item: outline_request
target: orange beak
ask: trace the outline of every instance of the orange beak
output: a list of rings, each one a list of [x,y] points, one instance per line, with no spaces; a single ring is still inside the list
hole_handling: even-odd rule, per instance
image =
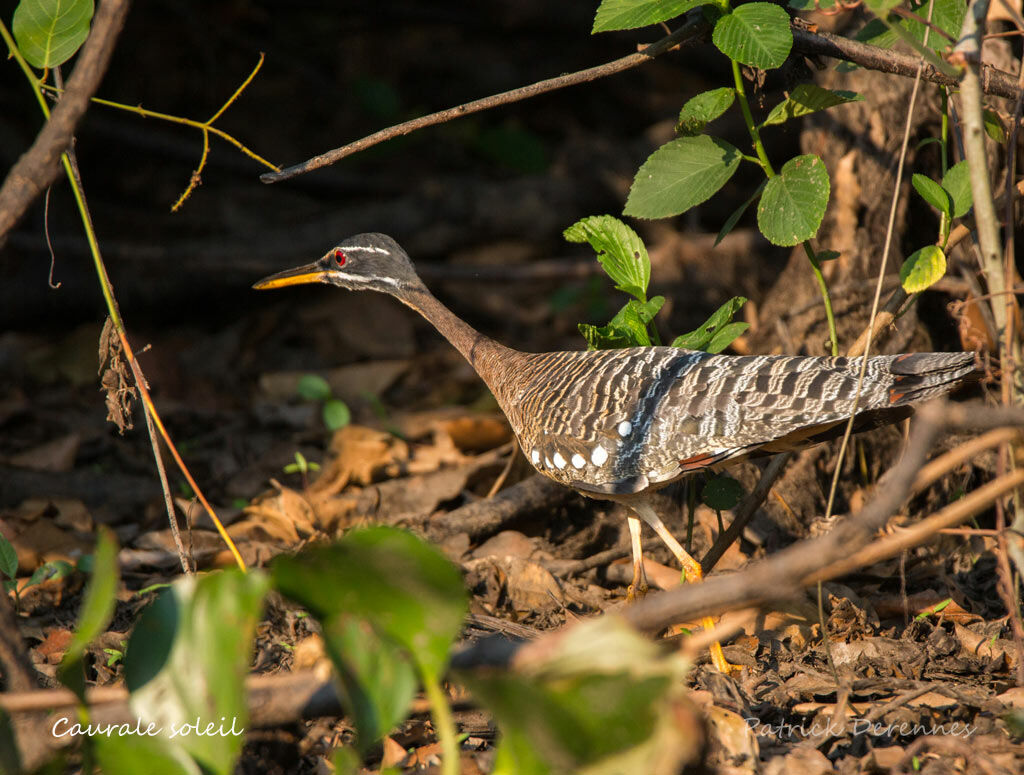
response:
[[[283,271],[265,278],[256,283],[251,287],[260,290],[279,288],[294,285],[328,282],[328,274],[318,262]]]

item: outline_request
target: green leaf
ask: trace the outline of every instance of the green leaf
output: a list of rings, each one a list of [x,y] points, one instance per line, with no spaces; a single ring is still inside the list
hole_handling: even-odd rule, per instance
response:
[[[587,324],[579,324],[579,329],[587,341],[589,350],[610,349],[647,346],[652,345],[647,327],[664,303],[664,297],[657,296],[646,302],[631,300],[626,303],[606,326],[598,327]]]
[[[687,101],[680,112],[676,130],[679,134],[687,136],[695,136],[701,133],[707,124],[721,116],[733,104],[736,94],[733,88],[723,87],[703,92],[696,95]]]
[[[382,638],[399,645],[411,655],[423,672],[436,678],[443,673],[452,643],[460,630],[467,603],[461,575],[439,550],[407,532],[388,527],[376,527],[350,532],[334,545],[312,547],[294,556],[278,556],[272,566],[275,586],[321,619],[340,614],[348,614],[365,619]]]
[[[88,36],[94,5],[93,0],[21,0],[14,12],[12,23],[12,31],[21,53],[32,66],[39,68],[51,68],[62,64],[72,57]]]
[[[0,574],[12,580],[16,578],[18,566],[18,560],[16,551],[10,541],[0,533]]]
[[[792,91],[789,97],[772,109],[772,110],[761,126],[767,126],[781,124],[788,120],[850,102],[863,101],[863,96],[855,92],[843,90],[832,91],[813,84],[799,84]]]
[[[645,246],[634,230],[613,216],[603,215],[583,218],[565,230],[562,235],[567,241],[577,243],[588,242],[595,251],[599,262],[616,285],[617,289],[632,295],[641,301],[645,301],[650,275],[650,260]]]
[[[993,141],[999,144],[1004,144],[1006,141],[1006,131],[1003,122],[997,113],[987,109],[983,109],[983,125],[985,131]]]
[[[946,258],[942,249],[935,245],[929,245],[911,254],[902,265],[899,274],[903,288],[908,293],[921,292],[939,280],[946,272]]]
[[[843,254],[839,251],[831,250],[825,250],[817,252],[816,256],[817,260],[822,263],[828,261],[834,260],[838,258]]]
[[[351,413],[349,408],[346,403],[338,399],[330,398],[323,404],[322,415],[325,426],[331,431],[335,431],[348,425],[351,420]]]
[[[729,216],[721,228],[715,240],[714,247],[717,247],[720,242],[731,232],[747,209],[762,193],[768,180],[762,180],[751,196]]]
[[[958,218],[963,216],[971,209],[973,202],[972,193],[970,184],[968,163],[965,159],[948,169],[942,180],[942,186],[952,201],[952,216]]]
[[[952,208],[952,201],[950,195],[944,190],[942,186],[924,175],[916,173],[912,176],[912,184],[915,189],[928,203],[944,214],[949,218]]]
[[[703,135],[698,137],[680,138],[669,142],[654,152],[640,168],[633,182],[624,210],[626,215],[650,219],[668,217],[682,213],[707,200],[731,178],[740,162],[742,156],[735,147],[723,140]]]
[[[246,573],[233,569],[198,577],[194,576],[178,579],[141,613],[127,646],[124,671],[132,710],[144,726],[151,723],[161,730],[161,739],[171,740],[194,759],[206,774],[230,775],[243,743],[242,734],[249,720],[244,683],[252,653],[254,637],[268,583],[267,575],[255,569]]]
[[[890,17],[885,21],[879,18],[873,19],[854,36],[856,40],[883,48],[891,48],[896,42],[899,36],[898,30],[923,45],[926,27],[920,20],[911,18]],[[934,8],[932,12],[932,24],[954,37],[958,37],[966,12],[967,5],[966,0],[934,0]],[[928,34],[928,47],[934,50],[942,50],[951,45],[949,40],[932,29]],[[929,0],[920,0],[909,4],[909,10],[922,19],[927,19]],[[901,3],[897,1],[878,6],[877,10],[872,9],[875,14],[880,16]]]
[[[634,344],[638,346],[647,346],[651,344],[647,330],[647,326],[662,306],[664,302],[664,297],[658,296],[645,303],[630,299],[609,323],[613,329],[628,332]]]
[[[637,344],[628,332],[615,328],[610,325],[598,327],[590,324],[580,323],[577,328],[586,341],[588,350],[617,349],[634,346],[642,346]]]
[[[702,490],[701,495],[702,502],[709,507],[718,511],[731,510],[745,497],[745,491],[742,485],[735,479],[726,475],[719,475],[709,480]]]
[[[75,569],[73,565],[63,560],[53,560],[45,563],[34,570],[25,586],[27,587],[40,584],[50,579],[62,579],[71,575]]]
[[[679,746],[686,734],[672,723],[674,699],[681,693],[680,678],[684,665],[674,657],[666,657],[615,616],[580,623],[544,662],[519,675],[500,671],[479,671],[461,675],[474,696],[492,712],[503,734],[493,771],[498,775],[516,773],[645,773],[682,771]]]
[[[819,227],[828,203],[830,187],[828,174],[822,161],[817,155],[803,155],[786,162],[779,174],[768,181],[758,207],[758,225],[765,237],[774,244],[784,246],[793,246],[814,236]]]
[[[720,331],[729,324],[733,317],[747,301],[746,297],[738,296],[731,299],[717,309],[708,319],[705,323],[689,333],[678,336],[670,346],[693,350],[705,350]]]
[[[144,771],[148,775],[203,775],[203,771],[182,746],[158,736],[132,734],[122,735],[115,732],[108,735],[99,734],[92,738],[98,760],[104,775],[135,775]],[[140,728],[145,732],[146,724]]]
[[[713,0],[602,0],[595,16],[592,33],[617,30],[633,29],[654,24],[674,18],[691,9],[704,4],[709,4]]]
[[[306,374],[301,377],[297,385],[297,392],[303,399],[311,401],[325,401],[332,397],[332,391],[326,379],[321,376],[313,374]]]
[[[899,5],[903,0],[864,0],[865,7],[872,11],[873,14],[880,15],[886,13],[893,8]]]
[[[719,19],[715,25],[712,37],[713,44],[727,56],[741,63],[764,70],[780,67],[789,55],[793,42],[789,15],[779,6],[764,2],[755,2],[742,5]]]
[[[721,352],[729,346],[749,328],[751,324],[744,322],[733,322],[724,326],[713,336],[711,340],[705,348],[706,352],[713,354],[717,354]]]
[[[360,751],[365,752],[404,719],[417,690],[417,680],[414,667],[404,649],[391,641],[383,639],[365,622],[343,614],[327,617],[323,624],[323,632],[327,651],[336,669],[343,694],[344,706],[353,718],[358,732],[357,743]]]
[[[85,680],[83,659],[87,646],[104,632],[113,614],[116,603],[116,594],[119,583],[119,574],[117,564],[117,545],[115,537],[110,530],[104,528],[99,531],[94,558],[94,569],[87,588],[74,634],[58,669],[58,676],[62,683],[73,691],[84,703],[85,695]]]

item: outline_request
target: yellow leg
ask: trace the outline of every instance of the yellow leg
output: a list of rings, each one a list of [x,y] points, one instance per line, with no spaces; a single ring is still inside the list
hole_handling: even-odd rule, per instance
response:
[[[653,510],[648,504],[641,502],[631,504],[634,510],[644,521],[648,523],[675,556],[683,568],[685,581],[690,582],[700,582],[703,577],[701,566],[684,548],[671,533]],[[727,663],[720,642],[715,641],[710,649],[713,664],[721,672],[728,674],[738,673],[741,667]],[[706,631],[710,631],[714,626],[714,620],[710,616],[702,618],[702,625]]]
[[[633,565],[633,575],[627,596],[627,603],[644,596],[648,590],[648,585],[643,562],[641,538],[642,525],[638,518],[630,516],[627,520],[631,541]]]

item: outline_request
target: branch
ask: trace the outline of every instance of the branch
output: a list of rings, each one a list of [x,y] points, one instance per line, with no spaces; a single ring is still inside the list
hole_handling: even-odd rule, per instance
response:
[[[67,89],[31,147],[10,170],[0,191],[0,248],[4,244],[7,235],[38,195],[53,182],[59,171],[58,165],[61,155],[70,144],[75,129],[85,112],[107,68],[118,36],[122,28],[130,5],[129,0],[103,0],[93,18],[91,31],[79,54],[73,73],[67,83]]]
[[[636,627],[648,631],[657,630],[671,623],[790,597],[818,571],[847,558],[865,546],[913,490],[914,483],[936,436],[942,430],[984,430],[1004,426],[1024,427],[1024,409],[1003,407],[990,408],[980,404],[954,405],[937,402],[920,407],[904,456],[885,478],[874,499],[857,514],[826,535],[798,543],[739,573],[707,578],[700,584],[685,585],[649,598],[623,611],[622,615]],[[997,490],[1001,493],[1013,485],[1008,478],[1000,481]],[[994,497],[990,488],[981,499]]]
[[[456,118],[502,105],[520,101],[551,91],[595,80],[639,66],[685,42],[710,30],[710,25],[698,15],[679,29],[638,52],[599,66],[542,81],[526,86],[480,99],[405,122],[382,130],[339,148],[326,152],[304,162],[284,169],[279,172],[264,173],[260,178],[264,183],[276,183],[332,164],[350,155],[387,140],[430,126],[446,122]]]
[[[826,56],[851,62],[868,69],[912,78],[916,76],[920,60],[917,56],[877,47],[857,41],[823,32],[813,32],[793,23],[793,50],[806,55]],[[984,93],[1015,99],[1020,91],[1012,74],[984,64],[981,69],[981,80]],[[926,62],[922,68],[921,79],[947,86],[959,86],[958,80],[944,74]]]

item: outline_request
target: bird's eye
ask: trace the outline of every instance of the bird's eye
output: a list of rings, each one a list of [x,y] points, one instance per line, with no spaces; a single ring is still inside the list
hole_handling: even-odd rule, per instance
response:
[[[335,251],[334,256],[335,262],[338,267],[344,266],[346,262],[346,255],[340,249]]]

